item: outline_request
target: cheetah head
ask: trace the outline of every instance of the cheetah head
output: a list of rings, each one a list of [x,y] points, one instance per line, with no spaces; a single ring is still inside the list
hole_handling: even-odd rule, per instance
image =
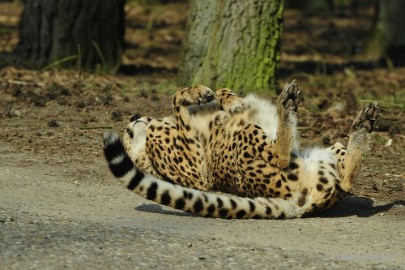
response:
[[[127,126],[124,133],[123,138],[124,144],[128,151],[128,147],[133,149],[138,147],[136,146],[141,146],[145,144],[147,128],[149,123],[153,118],[144,116],[136,115],[135,115],[130,118],[130,121]]]

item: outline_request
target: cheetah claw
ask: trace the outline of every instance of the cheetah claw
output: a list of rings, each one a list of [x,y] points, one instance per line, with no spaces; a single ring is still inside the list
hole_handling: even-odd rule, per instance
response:
[[[352,130],[357,129],[365,128],[368,133],[370,133],[374,131],[378,128],[378,120],[380,116],[380,110],[376,101],[372,103],[368,104],[356,117],[354,121],[353,120]]]
[[[210,89],[205,90],[207,91],[201,92],[199,93],[198,104],[202,104],[207,103],[213,100],[214,98],[214,92]]]

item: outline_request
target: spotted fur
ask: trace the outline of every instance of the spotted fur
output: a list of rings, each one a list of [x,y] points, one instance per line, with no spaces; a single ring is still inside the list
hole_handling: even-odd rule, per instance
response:
[[[203,86],[197,86],[181,90],[173,97],[173,116],[159,119],[138,116],[133,119],[124,134],[124,143],[114,134],[106,134],[104,140],[104,151],[112,173],[132,190],[150,200],[198,215],[213,217],[232,218],[287,218],[300,217],[305,214],[330,207],[351,190],[361,165],[361,158],[370,132],[376,127],[379,111],[376,104],[371,104],[361,111],[354,121],[347,150],[339,143],[325,149],[315,148],[300,150],[296,135],[296,109],[302,98],[297,83],[288,84],[280,96],[276,105],[252,95],[242,99],[228,89],[219,89],[215,96],[216,104],[202,105],[215,99],[212,90]],[[206,191],[219,191],[227,193],[220,195]]]
[[[224,194],[218,194],[196,190],[184,187],[161,180],[150,174],[143,172],[136,168],[134,164],[126,152],[122,143],[117,134],[113,133],[104,133],[104,153],[110,169],[114,176],[130,190],[143,197],[149,200],[197,215],[206,217],[225,218],[291,218],[301,216],[305,211],[290,201],[280,198],[245,198]]]

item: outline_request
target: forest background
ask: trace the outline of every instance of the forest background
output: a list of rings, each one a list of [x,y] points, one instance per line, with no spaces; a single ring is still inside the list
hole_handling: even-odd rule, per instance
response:
[[[123,13],[118,12],[117,27],[122,27],[122,41],[112,55],[103,50],[102,43],[90,43],[94,62],[77,61],[85,48],[75,47],[73,52],[34,64],[28,61],[33,54],[25,49],[36,43],[29,41],[21,44],[24,6],[41,2],[40,0],[4,1],[0,2],[0,143],[0,182],[8,193],[0,198],[0,225],[10,231],[10,243],[24,233],[39,233],[30,227],[37,224],[31,220],[43,220],[36,215],[43,215],[53,220],[57,217],[64,223],[65,216],[77,221],[84,210],[90,217],[92,212],[100,214],[97,206],[103,204],[97,196],[111,196],[111,178],[101,152],[101,136],[105,130],[123,131],[130,117],[136,113],[154,116],[170,115],[171,94],[192,82],[186,82],[178,77],[185,65],[193,65],[192,61],[184,62],[190,6],[190,2],[182,0],[110,1],[122,4]],[[376,1],[346,0],[324,1],[290,1],[285,2],[281,13],[283,22],[280,40],[278,66],[274,77],[269,77],[265,87],[253,90],[259,95],[275,100],[280,89],[289,81],[296,79],[303,91],[304,101],[299,110],[299,130],[303,145],[329,145],[338,140],[347,144],[347,134],[356,111],[371,101],[377,100],[381,108],[381,121],[379,131],[374,136],[361,173],[355,185],[354,196],[323,216],[304,221],[314,225],[314,230],[326,221],[332,227],[341,221],[365,223],[364,219],[358,221],[351,216],[370,217],[370,226],[361,231],[354,230],[352,248],[363,240],[362,236],[368,232],[378,235],[372,228],[404,221],[405,173],[403,165],[405,161],[405,69],[403,65],[403,50],[400,39],[405,27],[404,16],[391,16],[392,12],[401,10],[402,1]],[[0,262],[19,260],[31,264],[29,258],[37,253],[28,250],[19,258],[3,251],[17,249],[18,245],[0,241]],[[166,210],[146,205],[146,221],[158,212],[170,222],[177,218],[185,229],[189,221],[182,216],[168,218]],[[382,244],[387,234],[391,239],[400,239],[404,231],[381,228],[381,238],[376,237]],[[385,29],[392,34],[389,39],[398,46],[386,46],[389,42],[377,43],[384,40],[376,29]],[[378,265],[398,266],[399,260],[389,263],[377,256],[373,257]],[[395,19],[396,30],[387,29],[383,16]],[[400,254],[405,248],[402,242],[385,249]],[[234,90],[241,95],[251,92],[252,88],[238,85]],[[364,252],[382,249],[365,241]],[[332,254],[339,248],[323,246],[326,254]],[[67,194],[75,196],[64,197],[58,187],[69,187]],[[359,262],[369,258],[364,254],[354,260]],[[321,242],[311,238],[308,243],[316,244],[322,246]],[[120,201],[116,208],[125,206],[126,201]],[[382,7],[381,3],[395,3],[389,7]],[[111,14],[102,19],[114,21]],[[18,179],[14,182],[8,181],[8,176]],[[22,230],[21,224],[27,224],[27,231]],[[55,191],[58,196],[51,195],[49,190]],[[175,228],[168,231],[180,234]],[[96,192],[107,195],[90,195]],[[338,233],[331,235],[339,239]]]

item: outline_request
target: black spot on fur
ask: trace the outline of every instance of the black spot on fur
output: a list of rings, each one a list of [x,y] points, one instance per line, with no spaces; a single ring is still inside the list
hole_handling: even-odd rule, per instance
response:
[[[320,177],[320,179],[319,179],[321,183],[326,184],[328,183],[328,179],[324,177]]]
[[[323,190],[323,186],[321,184],[317,184],[317,186],[316,187],[318,191],[322,191]]]
[[[164,192],[161,196],[161,204],[165,205],[169,205],[171,202],[171,197],[168,191]]]
[[[150,185],[150,186],[147,190],[147,194],[146,198],[150,200],[154,200],[156,197],[156,193],[158,186],[156,182],[155,182]]]
[[[223,203],[222,199],[218,197],[217,199],[218,207],[218,208],[222,208],[223,207]]]
[[[199,199],[194,203],[193,210],[194,208],[194,213],[199,213],[201,212],[203,208],[203,204],[201,199]]]
[[[289,166],[289,167],[291,170],[296,169],[299,167],[297,163],[291,162]]]
[[[134,166],[132,161],[130,160],[128,156],[125,155],[123,159],[120,163],[116,164],[109,163],[109,167],[112,173],[115,177],[119,178],[123,176],[131,170],[132,170]],[[107,160],[110,161],[112,160]]]
[[[266,215],[269,215],[267,216],[271,215],[272,211],[271,207],[267,206],[266,209]]]
[[[237,207],[237,203],[232,199],[230,199],[230,202],[233,210],[234,209]]]
[[[127,128],[126,131],[130,138],[133,139],[134,135],[131,129]]]
[[[298,176],[295,174],[288,174],[287,178],[292,181],[297,181],[298,180]]]
[[[306,196],[308,192],[308,191],[305,187],[302,191],[302,193],[298,201],[298,206],[302,207],[305,204],[306,200]]]
[[[137,172],[132,178],[127,186],[128,189],[130,190],[134,190],[139,184],[144,177],[144,174],[142,172],[138,171]]]
[[[251,156],[246,152],[243,154],[244,158],[249,159],[247,158],[251,158]]]
[[[220,211],[219,209],[219,214],[221,218],[227,218],[228,214],[228,210],[226,209],[221,209]]]
[[[256,207],[255,206],[253,202],[251,201],[249,201],[250,211],[253,212],[254,212]]]
[[[207,215],[212,216],[215,211],[215,205],[212,204],[208,206],[207,211]]]
[[[185,190],[184,192],[183,190],[183,195],[185,199],[187,199],[191,200],[193,196],[194,195],[190,192]]]
[[[185,206],[185,202],[184,199],[180,198],[176,200],[175,205],[175,209],[183,210]]]
[[[239,210],[236,214],[236,218],[241,219],[239,218],[243,218],[246,214],[246,211],[244,210]]]

